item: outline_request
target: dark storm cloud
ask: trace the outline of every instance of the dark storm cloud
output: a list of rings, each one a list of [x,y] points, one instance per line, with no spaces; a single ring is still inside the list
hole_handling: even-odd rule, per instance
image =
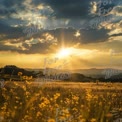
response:
[[[122,36],[122,33],[117,33],[119,34],[114,34],[110,36]]]
[[[19,49],[18,48],[13,46],[1,44],[0,42],[0,51],[13,51],[15,52]]]
[[[78,1],[74,0],[66,0],[68,1],[62,0],[58,0],[60,1],[55,0],[54,3],[52,2],[49,3],[56,12],[57,17],[64,18],[75,18],[73,17],[77,18],[81,18],[87,15],[88,11],[88,6],[89,2],[86,0],[84,2],[81,0]]]
[[[58,42],[58,46],[59,45],[64,42],[65,44],[66,45],[71,44],[75,44],[77,40],[78,42],[78,39],[74,36],[76,32],[76,29],[70,28],[56,28],[58,29],[48,31],[48,33],[52,34],[56,39],[57,37]]]
[[[38,53],[42,53],[42,54],[51,52],[50,46],[54,43],[46,43],[46,41],[49,41],[44,37],[44,33],[45,34],[47,33],[52,35],[56,40],[57,38],[57,45],[55,47],[59,48],[63,43],[66,46],[73,46],[78,43],[84,44],[87,43],[95,43],[105,41],[110,37],[107,34],[107,30],[102,29],[98,31],[99,30],[80,30],[81,35],[78,37],[75,36],[75,34],[77,30],[73,28],[57,28],[59,29],[51,30],[47,30],[40,33],[34,35],[33,37],[35,40],[38,36],[38,39],[37,40],[41,39],[46,40],[45,43],[42,43],[38,41],[35,45],[34,42],[32,45],[30,42],[31,46],[29,46],[29,44],[24,40],[23,39],[23,43],[21,39],[22,45],[22,47],[17,47],[19,48],[12,46],[5,46],[4,48],[4,44],[0,50],[4,50],[4,51],[10,49],[11,51],[15,51],[20,53],[31,54]],[[11,44],[15,44],[21,41],[10,41]],[[23,50],[23,48],[26,48],[26,50]],[[96,34],[97,32],[97,36]],[[90,36],[87,36],[88,35]],[[5,50],[4,49],[5,47]]]
[[[85,43],[94,43],[107,41],[109,38],[108,32],[110,32],[108,30],[101,28],[103,29],[98,29],[100,30],[96,29],[86,30],[82,30],[80,31],[82,35],[81,34],[81,39],[82,41],[80,42]]]
[[[21,53],[26,54],[35,54],[40,53],[38,54],[42,53],[41,54],[51,53],[51,50],[50,52],[49,47],[52,45],[50,44],[44,43],[40,43],[34,44],[30,46],[26,43],[24,41],[21,46],[11,45],[5,45],[4,43],[0,43],[0,51],[8,51]]]
[[[0,16],[1,16],[7,19],[11,19],[11,15],[13,14],[17,14],[18,11],[22,11],[27,9],[26,8],[23,4],[24,0],[0,0]]]
[[[88,43],[95,43],[104,41],[108,40],[109,37],[107,33],[110,31],[104,29],[96,30],[98,29],[84,30],[80,30],[80,34],[82,34],[78,37],[76,37],[75,34],[77,30],[72,28],[66,28],[68,29],[60,28],[59,29],[55,29],[55,30],[48,31],[48,33],[50,33],[55,36],[56,39],[57,37],[59,45],[63,42],[66,44],[64,45],[70,45],[68,44],[74,45],[74,44],[79,42],[80,43],[85,43],[83,44]]]
[[[31,54],[36,54],[37,53],[42,54],[46,54],[47,53],[48,54],[52,52],[49,50],[49,46],[52,44],[40,43],[36,43],[38,44],[33,44],[32,46],[27,49],[29,50],[21,50],[17,51],[20,53]],[[24,44],[23,46],[27,47],[28,46]]]
[[[36,5],[43,3],[43,4],[51,6],[51,7],[54,11],[56,17],[59,18],[65,18],[76,19],[80,18],[81,19],[85,19],[83,18],[89,19],[90,16],[88,16],[90,11],[90,6],[91,8],[90,4],[91,2],[96,1],[97,3],[97,7],[98,9],[101,8],[103,9],[101,10],[105,9],[106,12],[104,14],[109,10],[107,9],[112,9],[108,11],[110,12],[117,4],[119,2],[114,0],[103,0],[101,3],[101,0],[35,0],[37,1],[33,0],[33,2],[32,3]],[[101,13],[99,14],[103,14],[103,11],[102,10]],[[111,3],[109,2],[111,1]],[[96,11],[98,12],[98,10]]]
[[[3,42],[0,46],[0,50],[3,51],[8,51],[8,50],[12,51],[16,51],[16,52],[29,54],[36,53],[47,53],[51,52],[50,45],[51,47],[51,43],[46,43],[46,37],[43,35],[47,33],[52,35],[56,40],[57,38],[57,47],[60,47],[63,42],[66,46],[72,46],[78,43],[84,44],[89,43],[94,43],[106,41],[109,39],[108,33],[111,31],[103,28],[99,29],[98,28],[94,29],[85,30],[81,29],[80,31],[82,21],[86,21],[90,20],[89,11],[90,2],[94,0],[42,0],[33,0],[31,5],[27,5],[27,3],[23,4],[26,0],[0,0],[0,16],[5,17],[1,19],[0,20],[0,41],[4,41],[8,40],[8,41],[11,45],[6,46]],[[22,23],[21,17],[19,18],[15,18],[11,15],[14,13],[17,17],[17,14],[23,15],[24,14],[26,15],[28,11],[31,12],[31,7],[29,9],[28,6],[32,6],[35,8],[40,4],[42,4],[45,6],[45,10],[41,10],[38,12],[42,14],[41,15],[45,14],[45,18],[47,13],[48,14],[50,13],[48,9],[47,11],[47,6],[51,7],[54,12],[53,16],[56,16],[53,19],[57,20],[57,23],[66,19],[67,20],[68,18],[69,22],[66,26],[61,25],[60,27],[59,25],[54,23],[54,28],[44,29],[41,30],[37,33],[28,38],[27,39],[27,35],[23,33],[23,29],[26,28],[28,23],[24,23],[23,26],[11,26],[14,25],[20,25],[16,23],[18,22]],[[35,40],[37,38],[45,40],[45,43],[39,42],[31,44],[27,43],[26,40],[28,40],[32,38],[32,36]],[[106,8],[112,7],[112,9],[113,9],[115,1],[110,5],[103,6]],[[51,25],[52,20],[48,18],[46,18],[50,21],[47,21],[46,25]],[[76,38],[75,33],[79,30],[81,35],[77,37]],[[21,46],[16,47],[16,44],[20,43],[21,41]],[[120,36],[120,34],[114,34],[111,36]],[[28,21],[26,20],[22,20],[26,22]]]
[[[18,9],[22,8],[20,9],[24,8],[23,4],[24,0],[0,0],[1,7],[2,6],[4,6],[6,8],[19,7]]]
[[[0,8],[0,15],[5,16],[9,16],[13,13],[16,13],[16,10],[14,9],[9,9],[3,8],[5,9]]]
[[[73,0],[52,0],[54,1],[50,0],[41,0],[41,1],[39,0],[35,1],[33,0],[33,4],[37,5],[43,3],[43,4],[51,6],[51,7],[54,11],[55,12],[55,16],[58,18],[76,18],[74,19],[78,18],[82,18],[84,17],[88,14],[88,10],[89,2],[92,0],[83,0],[85,1],[81,0],[77,0],[79,1]]]
[[[79,31],[81,35],[77,37],[75,35],[77,31],[76,29],[72,28],[58,28],[53,30],[49,30],[42,32],[40,35],[40,33],[35,36],[36,39],[37,35],[40,39],[42,39],[44,34],[47,33],[52,35],[52,37],[53,35],[56,40],[57,38],[57,47],[60,47],[63,43],[66,46],[72,46],[76,44],[77,43],[85,44],[88,43],[94,43],[101,42],[105,41],[109,39],[109,37],[107,33],[110,31],[103,29],[96,30],[98,29],[86,30],[81,30]],[[97,32],[97,36],[96,34]]]
[[[0,21],[0,34],[4,34],[6,36],[4,37],[0,37],[0,40],[13,39],[17,39],[24,36],[24,32],[23,34],[22,29],[21,27],[11,27],[10,25],[6,25],[8,24],[3,22],[4,21]]]

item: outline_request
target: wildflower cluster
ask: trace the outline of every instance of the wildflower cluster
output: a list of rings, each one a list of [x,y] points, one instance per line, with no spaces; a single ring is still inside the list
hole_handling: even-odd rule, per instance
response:
[[[26,79],[26,82],[24,83],[11,82],[11,83],[7,85],[7,87],[0,89],[0,119],[3,121],[18,122],[18,121],[25,122],[25,121],[36,122],[40,121],[43,122],[97,122],[108,122],[106,121],[114,122],[115,120],[119,120],[119,118],[121,118],[122,107],[122,103],[121,90],[115,88],[111,89],[106,89],[106,87],[99,89],[97,87],[94,89],[90,88],[74,87],[73,85],[65,88],[63,83],[58,85],[51,84],[47,84],[43,88],[38,88],[38,87],[31,84]],[[81,84],[77,84],[78,86]]]

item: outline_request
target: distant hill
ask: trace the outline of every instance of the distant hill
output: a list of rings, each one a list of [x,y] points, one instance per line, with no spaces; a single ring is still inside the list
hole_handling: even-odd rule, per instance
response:
[[[92,68],[90,69],[81,69],[71,70],[72,73],[77,73],[84,74],[84,75],[89,77],[98,78],[105,77],[105,75],[104,71],[108,71],[109,72],[114,71],[112,72],[116,71],[114,72],[119,71],[117,72],[122,73],[122,70],[114,69],[110,68],[100,69]],[[113,73],[113,75],[114,75],[114,74]]]
[[[0,78],[7,79],[11,79],[9,78],[14,77],[18,78],[18,73],[21,72],[22,72],[22,76],[31,76],[36,77],[36,73],[35,75],[34,71],[28,71],[22,68],[17,67],[13,65],[6,65],[6,66],[0,69]],[[6,76],[6,77],[5,78],[5,76]]]
[[[41,77],[45,77],[49,73],[52,78],[54,78],[57,74],[57,78],[58,77],[60,78],[63,73],[65,74],[70,73],[70,77],[65,79],[67,81],[85,82],[89,82],[99,80],[104,82],[108,81],[117,82],[122,82],[122,70],[113,69],[109,68],[105,69],[98,69],[94,68],[90,69],[85,69],[69,70],[60,70],[49,68],[46,69],[47,74],[44,74],[44,69],[25,69],[17,67],[13,65],[8,65],[2,68],[0,68],[0,78],[6,74],[7,75],[12,76],[16,76],[16,77],[18,76],[18,72],[22,72],[22,75],[25,76],[33,76],[33,78]]]
[[[96,80],[90,77],[86,77],[85,75],[78,73],[72,73],[70,79],[69,77],[69,81],[83,82],[90,82],[94,80]]]
[[[22,72],[23,76],[24,75],[30,76],[33,75],[33,71],[28,71],[22,68],[17,67],[13,65],[7,65],[3,68],[1,68],[1,70],[0,74],[5,74],[14,75],[18,75],[18,72]]]

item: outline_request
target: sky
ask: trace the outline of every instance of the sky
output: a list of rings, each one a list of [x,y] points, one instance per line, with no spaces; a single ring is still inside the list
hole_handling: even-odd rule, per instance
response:
[[[47,66],[52,68],[60,65],[64,68],[70,69],[103,68],[121,68],[122,64],[122,0],[59,0],[0,0],[0,67],[7,65],[15,65],[19,67],[28,68],[42,68],[46,62]],[[65,66],[63,63],[67,61],[68,62]],[[58,57],[57,61],[54,60]]]

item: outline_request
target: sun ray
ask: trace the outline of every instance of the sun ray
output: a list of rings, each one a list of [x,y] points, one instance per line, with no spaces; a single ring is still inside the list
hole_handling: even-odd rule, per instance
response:
[[[71,56],[72,52],[72,49],[70,48],[63,48],[60,50],[59,51],[56,55],[57,57],[62,58]]]

